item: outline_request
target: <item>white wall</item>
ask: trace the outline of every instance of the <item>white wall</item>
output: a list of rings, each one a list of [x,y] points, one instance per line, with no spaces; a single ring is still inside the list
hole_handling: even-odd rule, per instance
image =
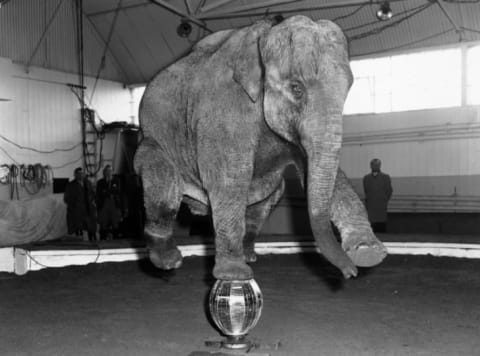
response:
[[[382,170],[392,177],[394,192],[393,200],[390,205],[391,211],[480,211],[480,108],[471,106],[444,109],[426,110],[380,114],[346,116],[344,120],[344,140],[341,159],[341,166],[349,177],[360,195],[364,195],[360,179],[369,172],[369,162],[374,157],[382,159]]]
[[[20,145],[41,150],[52,150],[58,148],[68,148],[80,143],[82,136],[81,131],[80,106],[79,102],[66,83],[78,84],[78,75],[31,67],[27,73],[24,67],[13,63],[8,59],[0,58],[0,97],[11,101],[0,101],[0,134]],[[122,84],[110,81],[99,80],[93,98],[90,102],[92,90],[95,82],[94,78],[85,78],[87,104],[97,111],[99,117],[105,122],[122,121],[129,123],[137,122],[132,111],[132,97],[131,92],[128,88],[124,88]],[[21,149],[0,138],[0,165],[14,163],[12,159],[21,164],[30,164],[39,163],[52,166],[56,177],[72,177],[74,167],[82,166],[82,150],[81,145],[68,152],[57,152],[49,154],[43,154]]]

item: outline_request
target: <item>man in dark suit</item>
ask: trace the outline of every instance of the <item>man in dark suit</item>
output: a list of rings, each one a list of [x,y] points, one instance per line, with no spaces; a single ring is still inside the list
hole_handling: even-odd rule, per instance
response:
[[[87,230],[90,242],[96,240],[96,212],[93,187],[89,180],[84,175],[82,168],[79,167],[74,170],[74,179],[67,184],[64,196],[64,201],[67,205],[67,226],[69,234],[74,234],[79,236],[83,234],[83,230]]]
[[[363,187],[364,189],[366,206],[370,223],[374,232],[386,232],[387,210],[387,206],[393,192],[390,176],[382,172],[381,171],[381,163],[380,159],[376,158],[370,161],[371,173],[363,177]]]
[[[112,170],[110,165],[106,165],[103,170],[103,178],[98,181],[96,190],[97,198],[98,218],[100,230],[100,239],[106,239],[110,230],[114,238],[118,238],[119,232],[119,225],[125,215],[124,206],[121,192],[119,178],[112,176]]]

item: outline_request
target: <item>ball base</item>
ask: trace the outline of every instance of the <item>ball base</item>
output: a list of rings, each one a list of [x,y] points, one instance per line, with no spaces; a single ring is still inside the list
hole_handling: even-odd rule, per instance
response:
[[[226,340],[222,341],[222,345],[221,343],[222,348],[234,350],[244,350],[248,352],[254,345],[253,344],[253,343],[246,338],[246,335],[239,335],[237,336],[227,336]]]
[[[271,353],[260,350],[257,348],[262,348],[262,346],[248,340],[247,341],[243,335],[241,340],[237,339],[233,340],[229,337],[226,339],[218,341],[205,341],[205,346],[209,349],[215,349],[212,351],[196,351],[191,353],[187,356],[272,356]]]

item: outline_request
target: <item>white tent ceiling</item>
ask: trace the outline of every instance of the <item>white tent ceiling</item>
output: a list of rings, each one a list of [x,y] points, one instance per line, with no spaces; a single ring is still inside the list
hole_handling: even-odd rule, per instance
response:
[[[288,0],[82,0],[0,0],[0,56],[9,58],[27,67],[37,66],[70,72],[78,72],[79,53],[77,30],[82,23],[84,70],[85,74],[119,81],[129,85],[145,83],[158,71],[186,53],[195,42],[212,31],[248,25],[267,15],[282,14],[285,18],[299,13],[315,19],[332,19],[342,27],[350,41],[351,57],[379,54],[399,50],[480,40],[480,0],[405,0],[389,1],[394,15],[389,21],[378,21],[375,16],[380,1]],[[182,18],[188,20],[194,28],[188,37],[180,37],[176,32]]]

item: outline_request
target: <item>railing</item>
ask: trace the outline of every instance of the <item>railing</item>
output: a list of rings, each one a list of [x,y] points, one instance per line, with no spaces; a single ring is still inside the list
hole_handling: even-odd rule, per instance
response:
[[[353,134],[344,134],[343,139],[343,146],[386,143],[392,143],[418,141],[455,139],[480,138],[480,123],[461,123],[457,124],[449,124],[415,127],[404,129],[395,129],[361,132]]]
[[[435,212],[458,213],[480,213],[480,196],[438,195],[394,195],[388,205],[388,212]],[[286,196],[280,200],[278,206],[283,207],[298,208],[307,209],[307,204],[305,196]]]

